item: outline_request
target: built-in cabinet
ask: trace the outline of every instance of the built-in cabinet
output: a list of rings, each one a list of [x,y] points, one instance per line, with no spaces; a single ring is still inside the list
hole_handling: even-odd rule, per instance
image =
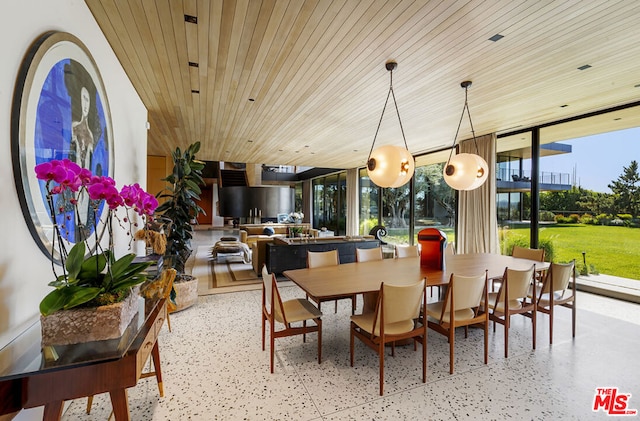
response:
[[[270,243],[266,244],[266,263],[269,273],[275,273],[280,274],[286,270],[306,268],[307,251],[321,252],[337,249],[340,263],[352,263],[356,261],[356,248],[375,248],[380,246],[379,240],[344,240],[328,241],[326,240],[314,242],[314,240],[302,241],[298,243],[286,244]]]

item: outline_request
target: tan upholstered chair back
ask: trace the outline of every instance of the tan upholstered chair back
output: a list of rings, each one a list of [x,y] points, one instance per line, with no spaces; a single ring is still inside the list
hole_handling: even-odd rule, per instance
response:
[[[453,242],[449,242],[445,248],[445,258],[452,256],[456,254],[455,245]]]
[[[419,249],[417,245],[413,245],[399,246],[397,245],[395,248],[395,253],[397,258],[418,257],[420,254]]]
[[[282,323],[284,322],[282,303],[277,286],[277,282],[273,274],[268,273],[266,266],[265,264],[262,270],[263,288],[263,292],[265,295],[265,305],[270,315],[273,311],[273,317],[278,321]]]
[[[486,284],[486,272],[480,275],[468,277],[469,276],[452,275],[449,286],[453,292],[454,311],[478,307],[483,296],[484,288]],[[445,311],[449,311],[450,302],[448,299]]]
[[[383,260],[383,255],[381,247],[372,248],[366,249],[356,248],[356,262],[363,262],[379,260]]]
[[[511,269],[507,268],[505,271],[505,276],[504,278],[508,284],[502,284],[504,285],[508,285],[508,301],[516,300],[527,297],[532,284],[535,268],[535,264],[529,269],[524,271]],[[504,286],[500,290],[497,300],[498,304],[504,302],[505,287]]]
[[[544,261],[544,249],[537,249],[525,248],[517,246],[514,246],[512,253],[512,257],[521,258],[542,262]]]
[[[324,252],[317,252],[307,251],[307,268],[313,268],[337,265],[339,264],[339,256],[337,250],[332,250]]]
[[[384,320],[386,326],[404,321],[412,321],[418,318],[420,313],[420,309],[425,288],[425,278],[417,283],[412,285],[403,286],[387,284],[382,285],[384,312]],[[406,331],[409,331],[414,327],[412,326]]]
[[[575,276],[574,267],[574,261],[566,264],[551,263],[544,282],[542,293],[546,294],[551,292],[551,286],[553,283],[553,292],[566,291],[572,276]]]

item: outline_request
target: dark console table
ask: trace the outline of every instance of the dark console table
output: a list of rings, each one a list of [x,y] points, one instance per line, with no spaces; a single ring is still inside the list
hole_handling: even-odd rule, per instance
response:
[[[380,246],[379,240],[371,239],[351,238],[341,238],[337,239],[325,238],[320,239],[277,239],[272,243],[267,243],[266,260],[267,270],[271,273],[281,274],[285,270],[301,269],[306,267],[307,251],[320,252],[334,250],[338,250],[340,263],[352,263],[356,261],[355,252],[356,248],[375,248]]]
[[[158,334],[166,317],[166,300],[145,300],[140,298],[138,312],[120,339],[91,342],[73,345],[42,347],[39,321],[0,351],[0,416],[31,407],[45,406],[43,420],[60,420],[64,401],[109,391],[116,421],[130,420],[126,389],[135,385],[147,373],[142,373],[143,366],[150,355],[153,359],[157,381],[161,390],[162,379],[160,368],[160,358],[157,340]]]

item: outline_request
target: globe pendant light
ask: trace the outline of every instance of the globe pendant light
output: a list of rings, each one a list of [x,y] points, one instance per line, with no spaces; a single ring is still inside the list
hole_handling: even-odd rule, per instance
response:
[[[463,153],[453,156],[453,152],[464,114],[466,109],[469,120],[474,143],[476,148],[476,152],[478,152],[477,143],[468,105],[467,97],[468,87],[473,83],[470,81],[465,81],[460,84],[465,90],[465,101],[460,120],[456,133],[449,159],[443,170],[444,181],[451,187],[456,190],[472,190],[481,186],[488,179],[488,166],[485,160],[477,154]]]
[[[385,65],[386,69],[390,72],[390,88],[386,99],[367,162],[368,177],[378,186],[393,188],[399,187],[407,183],[413,175],[415,168],[415,161],[408,148],[392,86],[392,80],[393,72],[397,67],[397,63],[393,61],[388,61]],[[404,148],[397,146],[387,145],[374,150],[375,143],[390,95],[393,97],[402,135],[404,140],[405,146]]]

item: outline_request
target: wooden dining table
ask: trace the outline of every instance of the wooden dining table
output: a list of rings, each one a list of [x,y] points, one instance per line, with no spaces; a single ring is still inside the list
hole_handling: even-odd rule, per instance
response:
[[[537,272],[547,270],[549,266],[549,262],[540,262],[492,253],[472,253],[470,254],[459,254],[447,257],[444,270],[421,266],[419,257],[385,259],[381,260],[357,263],[349,263],[332,266],[291,270],[284,271],[283,275],[304,290],[308,296],[317,302],[362,293],[379,291],[381,282],[390,283],[396,285],[405,285],[412,284],[426,277],[428,286],[447,285],[451,274],[470,276],[481,274],[486,270],[490,279],[502,277],[506,267],[517,270],[526,270],[535,264]]]

